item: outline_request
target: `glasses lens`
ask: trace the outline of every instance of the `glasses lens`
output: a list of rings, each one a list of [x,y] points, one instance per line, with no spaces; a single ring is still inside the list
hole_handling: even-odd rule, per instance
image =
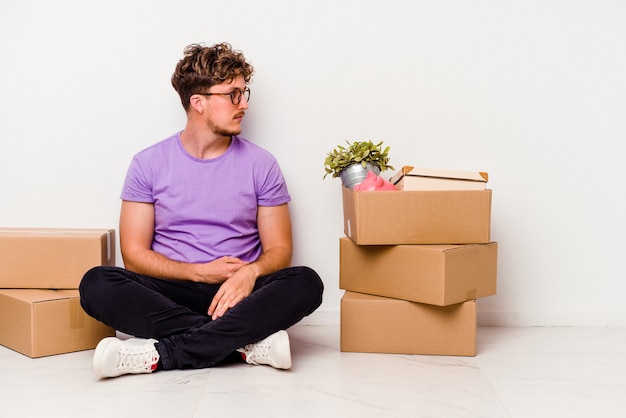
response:
[[[241,90],[237,89],[235,89],[230,93],[232,103],[236,105],[240,103],[241,99]]]
[[[249,100],[250,94],[250,90],[251,89],[247,88],[244,90],[236,89],[231,92],[230,94],[232,103],[236,105],[237,105],[241,102],[242,94],[245,96],[247,102]]]

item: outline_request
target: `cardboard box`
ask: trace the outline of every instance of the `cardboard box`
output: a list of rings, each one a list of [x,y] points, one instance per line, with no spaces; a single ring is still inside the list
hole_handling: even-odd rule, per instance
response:
[[[477,308],[475,300],[443,307],[350,292],[346,292],[341,301],[341,337],[340,342],[341,352],[356,352],[474,356],[476,351]]]
[[[345,290],[441,306],[445,306],[496,294],[497,260],[497,243],[460,245],[408,245],[386,246],[359,246],[347,238],[340,238],[340,288]]]
[[[411,166],[404,166],[401,170],[388,180],[400,190],[484,190],[488,181],[488,173],[484,172],[478,172],[454,170],[425,168],[415,168]]]
[[[94,348],[101,339],[110,336],[115,336],[115,330],[88,316],[83,310],[80,305],[78,290],[7,289],[2,289],[0,293],[0,344],[33,358],[90,349]]]
[[[455,244],[488,243],[490,236],[491,208],[491,190],[397,191],[353,191],[343,187],[344,234],[359,245],[433,244]]]
[[[115,231],[111,229],[54,229],[0,228],[0,288],[38,288],[61,289],[77,289],[84,273],[94,266],[103,265],[115,265]]]

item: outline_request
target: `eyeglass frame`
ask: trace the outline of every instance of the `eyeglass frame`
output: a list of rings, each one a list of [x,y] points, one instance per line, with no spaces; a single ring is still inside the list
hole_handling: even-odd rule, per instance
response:
[[[242,90],[237,88],[233,90],[229,93],[196,93],[196,94],[208,96],[216,95],[223,96],[230,96],[232,105],[238,105],[241,103],[241,99],[245,96],[247,102],[249,101],[251,93],[250,87],[246,87],[246,88]],[[238,99],[235,103],[235,96],[238,92]]]

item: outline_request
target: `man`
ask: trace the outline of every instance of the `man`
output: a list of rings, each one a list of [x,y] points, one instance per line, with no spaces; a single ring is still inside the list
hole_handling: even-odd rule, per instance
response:
[[[290,198],[281,170],[271,154],[239,136],[250,96],[249,84],[254,70],[241,53],[224,43],[208,47],[196,44],[187,46],[171,80],[188,116],[184,130],[138,153],[131,162],[123,188],[119,230],[124,268],[99,266],[86,273],[80,285],[81,304],[88,314],[122,332],[136,337],[129,339],[105,338],[96,347],[92,368],[99,377],[113,377],[130,373],[148,373],[158,370],[212,367],[237,352],[249,364],[266,364],[283,370],[291,367],[290,345],[286,330],[321,305],[323,285],[318,275],[308,267],[290,267],[292,252],[291,222],[287,204]]]

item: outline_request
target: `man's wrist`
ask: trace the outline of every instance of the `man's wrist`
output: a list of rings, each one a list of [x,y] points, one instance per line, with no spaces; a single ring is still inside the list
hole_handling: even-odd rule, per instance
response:
[[[258,262],[255,261],[244,266],[242,269],[245,269],[255,282],[259,277],[261,277],[263,274],[261,267]]]

